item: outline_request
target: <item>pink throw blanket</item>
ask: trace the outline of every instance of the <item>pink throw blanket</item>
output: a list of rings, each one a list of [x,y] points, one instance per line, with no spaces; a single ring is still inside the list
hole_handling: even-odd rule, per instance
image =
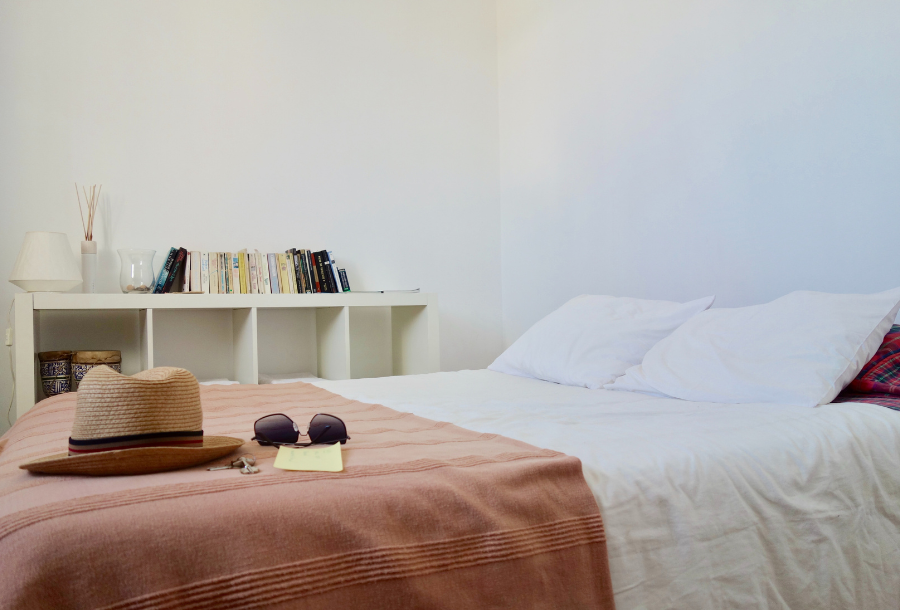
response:
[[[65,450],[74,415],[75,393],[42,401],[0,439],[0,608],[172,608],[210,609],[243,608],[517,608],[614,608],[603,526],[599,510],[583,478],[579,460],[496,435],[481,434],[380,406],[351,401],[308,384],[203,387],[204,433],[242,437],[249,442],[220,465],[243,453],[255,454],[261,473],[245,476],[234,470],[209,472],[206,465],[173,472],[127,477],[38,476],[16,468],[22,462]],[[276,450],[249,441],[254,419],[273,412],[284,412],[303,427],[316,412],[332,413],[346,421],[351,439],[343,448],[345,470],[340,473],[286,472],[271,467]]]

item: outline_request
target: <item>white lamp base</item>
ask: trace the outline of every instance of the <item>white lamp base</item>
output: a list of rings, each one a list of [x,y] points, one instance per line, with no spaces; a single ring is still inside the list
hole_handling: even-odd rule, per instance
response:
[[[10,282],[28,292],[66,292],[82,282],[79,280],[10,280]]]

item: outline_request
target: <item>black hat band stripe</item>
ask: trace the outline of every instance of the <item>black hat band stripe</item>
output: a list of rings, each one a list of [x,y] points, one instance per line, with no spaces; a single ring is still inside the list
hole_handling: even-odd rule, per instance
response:
[[[80,440],[69,438],[69,456],[109,451],[147,447],[183,447],[190,448],[203,446],[203,430],[199,431],[175,431],[90,439]]]

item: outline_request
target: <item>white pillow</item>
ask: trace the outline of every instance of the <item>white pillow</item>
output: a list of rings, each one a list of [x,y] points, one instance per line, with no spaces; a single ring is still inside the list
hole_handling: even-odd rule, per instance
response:
[[[632,365],[639,363],[649,349],[694,315],[710,307],[716,297],[710,296],[684,304],[672,302],[590,295],[583,295],[573,299],[535,324],[489,366],[490,370],[569,385],[598,389],[620,376]]]
[[[852,380],[875,353],[892,324],[900,307],[900,288],[872,295],[830,294],[804,291],[791,293],[767,304],[733,309],[714,309],[697,315],[651,349],[641,364],[630,368],[624,376],[605,386],[609,389],[656,393],[693,401],[731,403],[782,403],[811,406],[829,403]]]

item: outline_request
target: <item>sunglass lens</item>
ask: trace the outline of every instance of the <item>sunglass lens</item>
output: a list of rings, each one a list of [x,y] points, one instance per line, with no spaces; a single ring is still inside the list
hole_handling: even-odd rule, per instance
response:
[[[256,421],[254,428],[256,435],[259,440],[266,440],[270,442],[285,443],[296,443],[299,437],[299,430],[295,423],[288,416],[281,414],[274,414],[262,418]]]
[[[308,434],[311,443],[333,443],[347,440],[348,438],[346,427],[343,421],[334,416],[323,414],[316,414],[311,421]]]

